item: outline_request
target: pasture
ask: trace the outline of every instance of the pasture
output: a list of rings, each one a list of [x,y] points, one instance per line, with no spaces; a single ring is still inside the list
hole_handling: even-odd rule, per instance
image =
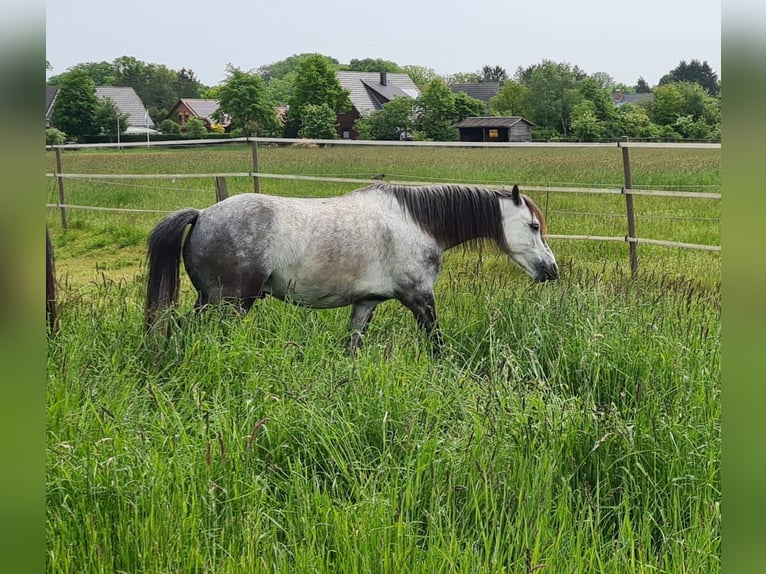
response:
[[[639,245],[640,277],[630,279],[627,243],[551,240],[562,272],[560,281],[538,285],[490,248],[449,251],[435,291],[446,352],[434,361],[409,312],[396,303],[382,304],[356,360],[343,353],[349,309],[313,311],[266,298],[242,321],[222,312],[193,318],[193,297],[186,277],[174,336],[164,342],[146,341],[143,331],[145,237],[163,214],[69,210],[69,230],[62,231],[56,210],[47,211],[57,259],[61,330],[47,345],[47,559],[49,572],[719,572],[720,566],[720,254]],[[475,149],[262,147],[261,171],[275,173],[438,182],[622,187],[622,162],[618,149]],[[250,171],[250,149],[242,145],[210,148],[64,152],[65,173],[214,173]],[[65,180],[69,204],[169,211],[188,206],[205,207],[214,201],[212,179],[115,181]],[[720,202],[688,199],[636,197],[639,236],[693,243],[720,244]],[[718,192],[720,151],[633,149],[635,188]],[[547,215],[550,234],[625,235],[624,196],[529,193]],[[263,193],[323,197],[349,191],[360,184],[262,179]],[[252,191],[251,178],[228,179],[231,194]],[[56,180],[49,179],[48,204],[57,202]],[[49,152],[46,171],[56,171]]]

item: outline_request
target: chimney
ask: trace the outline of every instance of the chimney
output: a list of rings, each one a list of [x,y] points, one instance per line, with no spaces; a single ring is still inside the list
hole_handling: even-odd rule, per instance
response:
[[[387,86],[387,72],[385,71],[380,71],[380,84],[385,86],[386,84]]]

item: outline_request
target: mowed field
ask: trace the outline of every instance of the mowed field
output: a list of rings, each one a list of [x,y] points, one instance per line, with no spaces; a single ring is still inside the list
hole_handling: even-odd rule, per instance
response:
[[[57,256],[61,329],[48,345],[47,430],[47,548],[49,572],[718,572],[720,568],[720,254],[639,244],[640,277],[630,278],[627,242],[550,240],[563,272],[559,281],[537,286],[493,248],[448,251],[435,294],[447,351],[435,361],[411,314],[393,301],[381,305],[359,356],[352,360],[342,352],[349,310],[311,311],[265,298],[243,321],[218,311],[201,318],[192,317],[193,294],[185,278],[175,334],[163,344],[147,340],[143,334],[144,260],[147,234],[164,214],[68,210],[69,228],[62,232],[58,210],[48,209],[47,218]],[[617,148],[454,149],[339,147],[261,147],[261,172],[268,173],[424,182],[622,188],[622,155]],[[220,146],[185,149],[80,150],[63,152],[65,173],[158,174],[147,180],[65,180],[68,204],[164,211],[210,205],[215,199],[212,178],[164,178],[160,174],[249,172],[253,163],[249,146]],[[635,197],[638,237],[720,245],[719,200]],[[631,149],[634,188],[719,192],[719,150]],[[546,214],[551,234],[625,236],[626,226],[624,196],[530,192]],[[342,193],[363,185],[262,178],[263,193],[318,197]],[[253,191],[251,178],[227,178],[230,194]],[[49,178],[47,203],[58,202],[56,182]],[[46,171],[55,172],[55,157],[48,151]]]

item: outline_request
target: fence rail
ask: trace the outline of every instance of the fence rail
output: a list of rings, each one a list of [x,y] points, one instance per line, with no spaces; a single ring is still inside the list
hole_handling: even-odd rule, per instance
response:
[[[604,188],[545,186],[525,186],[525,191],[552,193],[569,193],[615,195],[625,195],[627,234],[620,237],[589,235],[549,235],[549,239],[564,240],[612,241],[629,243],[632,276],[636,276],[638,271],[637,245],[641,244],[721,252],[720,245],[696,244],[637,237],[636,232],[636,220],[632,200],[634,196],[689,198],[705,200],[721,200],[721,193],[637,189],[633,188],[630,148],[720,149],[721,145],[717,143],[670,143],[621,141],[608,143],[536,142],[504,142],[500,143],[470,142],[396,142],[353,140],[312,140],[289,138],[258,138],[234,138],[227,140],[186,140],[165,142],[109,144],[70,144],[47,147],[56,153],[56,173],[46,173],[47,177],[56,178],[59,194],[59,202],[45,207],[59,209],[63,228],[67,227],[66,209],[105,211],[120,213],[169,213],[158,210],[98,207],[66,204],[64,180],[100,180],[213,179],[216,184],[216,190],[225,189],[225,178],[253,178],[255,193],[260,192],[260,178],[335,183],[368,184],[375,180],[368,178],[357,178],[284,174],[261,172],[258,151],[258,143],[279,144],[353,145],[436,147],[574,148],[619,148],[622,154],[625,182],[625,186],[621,188]],[[253,170],[248,172],[200,173],[121,174],[64,173],[61,150],[99,147],[106,148],[225,144],[244,143],[252,146]],[[433,185],[434,181],[394,180],[386,179],[387,183],[410,185]],[[501,188],[501,185],[480,184],[485,187]],[[217,200],[222,196],[217,191]]]

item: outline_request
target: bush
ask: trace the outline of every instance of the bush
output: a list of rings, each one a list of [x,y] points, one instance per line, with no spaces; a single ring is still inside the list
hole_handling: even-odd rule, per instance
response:
[[[161,122],[159,127],[161,132],[164,134],[180,134],[180,127],[178,123],[170,119],[166,119]]]
[[[200,118],[192,117],[182,126],[181,131],[186,138],[191,139],[199,139],[204,138],[209,134],[204,122]]]
[[[62,131],[55,128],[47,128],[46,131],[46,145],[61,145],[65,143],[67,135]]]

